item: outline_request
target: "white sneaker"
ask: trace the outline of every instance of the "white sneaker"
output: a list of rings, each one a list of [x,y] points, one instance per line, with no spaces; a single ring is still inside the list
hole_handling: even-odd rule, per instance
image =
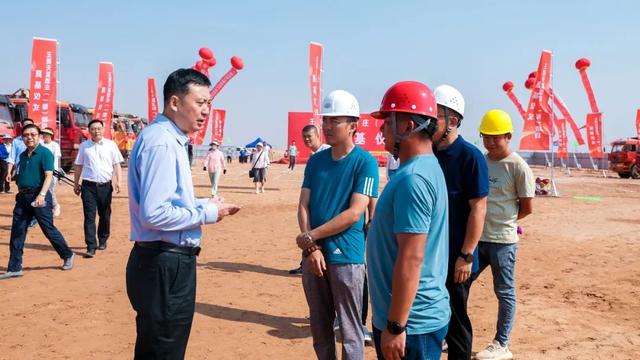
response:
[[[508,360],[513,359],[513,354],[509,350],[507,346],[503,347],[494,339],[493,342],[487,345],[485,349],[481,351],[476,354],[475,359],[482,360]]]
[[[60,204],[56,204],[56,206],[54,208],[53,213],[54,217],[58,217],[59,216],[61,212],[61,208]]]
[[[364,325],[361,327],[363,328],[364,336],[365,346],[374,346],[373,340],[371,334],[368,330],[368,328]]]

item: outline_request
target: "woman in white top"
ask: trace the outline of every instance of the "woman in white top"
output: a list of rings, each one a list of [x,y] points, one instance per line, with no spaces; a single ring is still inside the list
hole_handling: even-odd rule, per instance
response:
[[[255,186],[255,190],[256,194],[260,193],[264,193],[264,186],[266,179],[266,170],[270,163],[269,157],[267,151],[262,151],[264,150],[262,142],[256,145],[256,152],[253,159],[252,163],[252,167],[254,170],[254,174],[253,181]]]
[[[53,141],[54,132],[52,128],[47,127],[41,131],[43,141],[42,145],[47,148],[53,153],[54,157],[54,171],[60,171],[60,166],[61,152],[60,147],[57,142]],[[52,195],[53,215],[57,217],[60,215],[61,208],[57,200],[56,192],[56,188],[58,183],[58,178],[54,176],[49,189]]]

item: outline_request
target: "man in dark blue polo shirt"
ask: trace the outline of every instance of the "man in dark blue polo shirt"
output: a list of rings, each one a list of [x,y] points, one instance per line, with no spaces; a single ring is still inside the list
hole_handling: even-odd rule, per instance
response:
[[[19,173],[17,184],[19,190],[16,196],[16,204],[14,208],[10,244],[10,257],[6,273],[0,275],[0,279],[5,279],[22,276],[22,258],[27,229],[30,221],[35,217],[45,236],[50,242],[60,257],[64,261],[62,270],[70,270],[73,266],[74,255],[62,235],[53,224],[52,196],[49,189],[53,176],[54,164],[54,156],[47,148],[39,144],[40,130],[37,126],[30,124],[22,127],[22,137],[26,146],[26,150],[20,154]]]
[[[438,106],[438,131],[433,138],[435,153],[445,177],[449,201],[449,256],[448,273],[446,285],[450,296],[451,318],[446,339],[448,346],[448,359],[453,360],[461,359],[466,360],[470,359],[472,354],[472,325],[467,313],[467,301],[471,284],[471,273],[478,268],[477,255],[477,246],[483,230],[487,198],[489,192],[487,163],[479,149],[462,138],[457,132],[464,114],[464,100],[459,91],[448,85],[440,85],[434,92]]]

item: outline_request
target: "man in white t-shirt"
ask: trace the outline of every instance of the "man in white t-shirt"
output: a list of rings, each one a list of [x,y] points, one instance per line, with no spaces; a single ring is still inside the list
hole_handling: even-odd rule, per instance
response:
[[[43,142],[42,145],[51,151],[54,156],[54,171],[60,171],[61,151],[60,147],[57,142],[53,141],[54,133],[53,128],[47,127],[41,131],[41,134]],[[56,217],[60,215],[61,208],[57,199],[56,190],[58,183],[58,179],[54,174],[50,188],[50,190],[52,197],[53,215]]]
[[[498,299],[498,316],[496,333],[493,341],[483,350],[476,354],[476,358],[481,360],[496,359],[512,359],[513,356],[508,347],[509,337],[514,323],[516,306],[515,275],[515,267],[518,243],[517,221],[532,213],[532,201],[535,194],[535,181],[531,170],[526,162],[516,153],[509,150],[509,142],[512,138],[513,128],[510,117],[505,111],[495,109],[486,113],[481,121],[480,130],[484,146],[487,150],[486,158],[488,169],[490,190],[487,202],[487,209],[483,231],[478,247],[479,259],[479,271],[473,276],[474,280],[489,265],[493,275],[494,291]]]
[[[89,124],[89,131],[92,138],[82,143],[75,161],[74,190],[76,195],[82,195],[84,218],[84,232],[87,249],[86,257],[91,258],[95,256],[96,248],[100,250],[106,249],[110,231],[111,202],[113,190],[120,193],[121,169],[120,163],[124,160],[115,142],[103,137],[104,125],[102,121],[93,119]],[[99,217],[97,233],[98,243],[96,241],[96,226],[95,221],[96,209]],[[82,184],[79,183],[82,176]]]

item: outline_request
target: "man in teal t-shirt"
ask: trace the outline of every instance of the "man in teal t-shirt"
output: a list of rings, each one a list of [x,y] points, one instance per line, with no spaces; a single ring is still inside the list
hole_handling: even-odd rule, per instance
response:
[[[379,111],[371,114],[374,118],[385,119],[382,129],[385,140],[385,149],[400,159],[400,166],[381,194],[367,238],[367,254],[368,274],[373,313],[374,338],[378,359],[439,359],[450,316],[449,296],[445,285],[448,266],[448,199],[445,179],[437,159],[433,154],[431,137],[437,129],[437,108],[433,94],[427,86],[417,82],[407,81],[395,84],[385,94]]]
[[[363,291],[365,274],[364,255],[364,215],[371,198],[376,198],[379,180],[377,161],[366,151],[354,145],[353,140],[359,114],[359,106],[354,96],[343,90],[337,90],[330,93],[323,101],[323,132],[331,149],[317,153],[309,159],[305,170],[298,212],[298,219],[301,232],[295,241],[303,251],[302,280],[310,315],[310,323],[314,349],[319,360],[336,359],[335,335],[333,329],[336,312],[340,320],[343,339],[342,359],[364,359],[364,332],[361,323]]]
[[[288,169],[290,170],[294,170],[296,162],[297,153],[297,149],[295,141],[292,141],[291,145],[290,145],[288,150],[289,154],[289,165]]]

